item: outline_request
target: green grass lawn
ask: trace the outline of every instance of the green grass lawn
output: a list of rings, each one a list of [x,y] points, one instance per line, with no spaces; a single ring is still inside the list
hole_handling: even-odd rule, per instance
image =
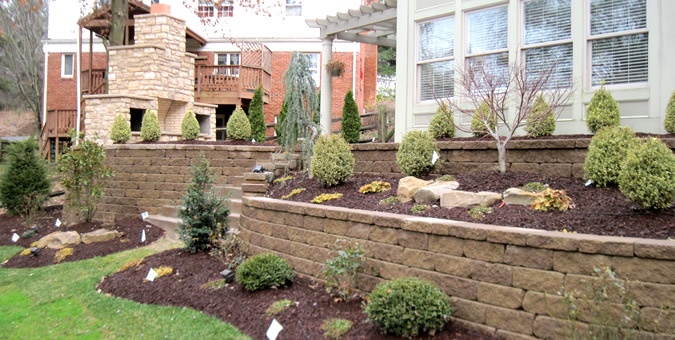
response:
[[[235,328],[217,319],[188,308],[182,308],[147,305],[107,296],[95,291],[95,286],[102,276],[112,273],[129,260],[144,257],[158,252],[148,247],[76,262],[70,262],[42,268],[14,269],[0,268],[0,339],[60,338],[99,339],[140,339],[249,339]],[[20,251],[20,247],[0,247],[0,263]]]

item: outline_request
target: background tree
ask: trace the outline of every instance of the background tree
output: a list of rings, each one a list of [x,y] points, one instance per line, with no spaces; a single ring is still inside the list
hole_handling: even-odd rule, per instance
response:
[[[0,79],[4,79],[1,91],[5,93],[8,98],[22,98],[20,105],[28,108],[35,114],[36,132],[40,130],[41,124],[43,74],[44,56],[42,52],[42,39],[46,37],[47,27],[47,6],[43,0],[0,0]]]
[[[360,140],[360,131],[362,126],[361,122],[361,118],[358,111],[358,107],[354,100],[353,94],[350,89],[345,96],[343,108],[342,113],[342,130],[344,138],[348,143],[358,143]]]
[[[256,142],[263,143],[266,141],[265,134],[266,127],[264,119],[263,92],[262,86],[258,86],[251,101],[248,114],[249,112],[248,118],[250,123],[251,129],[251,136]]]

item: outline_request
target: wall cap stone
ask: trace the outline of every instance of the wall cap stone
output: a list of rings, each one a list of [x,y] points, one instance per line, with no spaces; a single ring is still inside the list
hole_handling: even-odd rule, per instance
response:
[[[136,18],[161,17],[167,17],[180,22],[184,24],[185,22],[186,21],[182,19],[166,13],[151,13],[147,14],[141,14],[133,16]]]
[[[145,96],[134,95],[128,94],[101,94],[99,95],[85,95],[84,94],[83,99],[107,99],[126,98],[140,100],[150,101],[154,101],[156,98]]]
[[[131,45],[111,46],[107,48],[111,51],[122,50],[144,49],[147,48],[153,48],[163,50],[165,49],[165,47],[160,45],[154,44],[137,44],[135,45]]]
[[[216,108],[219,106],[217,105],[212,104],[197,102],[193,102],[193,105],[198,106],[205,107]]]

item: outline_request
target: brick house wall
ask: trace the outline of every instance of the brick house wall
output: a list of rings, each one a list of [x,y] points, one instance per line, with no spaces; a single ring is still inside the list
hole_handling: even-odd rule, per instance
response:
[[[67,53],[48,53],[46,62],[48,66],[46,80],[47,78],[47,110],[63,109],[72,110],[76,109],[77,105],[77,99],[76,95],[77,85],[77,79],[74,75],[72,78],[62,78],[61,73],[62,55]],[[106,67],[106,53],[96,52],[93,55],[93,64],[95,69],[101,69]],[[82,70],[87,70],[89,67],[89,53],[82,52]],[[74,71],[77,70],[77,60],[76,53],[72,53],[75,56]]]

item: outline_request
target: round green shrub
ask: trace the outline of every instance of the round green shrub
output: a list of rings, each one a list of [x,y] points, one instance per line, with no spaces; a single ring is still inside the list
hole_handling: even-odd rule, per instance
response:
[[[592,133],[595,133],[604,127],[613,126],[620,126],[620,114],[618,105],[612,96],[610,92],[603,87],[602,87],[595,92],[587,108],[586,124]]]
[[[130,125],[123,115],[118,113],[112,125],[111,130],[110,138],[114,143],[118,144],[122,144],[129,140],[131,134],[131,130]]]
[[[628,127],[606,127],[598,131],[589,144],[588,150],[584,164],[584,175],[586,179],[591,179],[597,186],[606,186],[610,184],[616,184],[621,170],[621,165],[630,146],[635,143],[635,133]]]
[[[432,161],[434,151],[438,153],[439,149],[435,142],[434,138],[427,131],[410,131],[405,134],[396,156],[397,163],[404,174],[411,176],[423,176],[432,171],[435,165]]]
[[[354,100],[353,94],[350,89],[345,96],[343,108],[342,113],[342,130],[345,140],[350,143],[358,143],[360,140],[360,131],[362,126],[361,119],[358,111],[358,107]]]
[[[543,95],[539,95],[532,109],[528,115],[526,126],[524,128],[530,137],[549,136],[553,134],[555,130],[555,117],[553,112],[550,107],[546,102]]]
[[[646,209],[662,209],[669,208],[675,198],[675,157],[669,147],[656,138],[640,139],[628,152],[618,179],[620,191],[634,202]]]
[[[451,110],[445,103],[442,108],[440,105],[430,123],[429,127],[429,131],[434,139],[445,138],[451,138],[455,136],[455,128]]]
[[[666,109],[666,115],[664,123],[665,130],[669,133],[673,134],[674,132],[675,134],[675,91],[674,91],[669,100],[668,105]]]
[[[312,173],[323,186],[329,187],[339,184],[343,182],[353,175],[355,161],[351,151],[350,145],[339,135],[319,136],[313,150],[313,157],[311,163],[311,169]]]
[[[8,163],[8,167],[2,174],[0,185],[0,202],[10,215],[20,215],[24,216],[29,215],[35,212],[39,209],[49,196],[50,190],[50,182],[48,178],[46,166],[37,154],[37,144],[36,140],[32,138],[28,138],[27,140],[11,144],[7,155]]]
[[[267,288],[284,286],[294,278],[295,274],[292,268],[288,262],[271,253],[262,253],[254,256],[246,260],[237,268],[235,278],[238,283],[248,291],[254,291]]]
[[[227,123],[226,127],[227,131],[227,135],[229,139],[250,141],[252,132],[250,123],[244,111],[239,107],[234,110],[234,111]]]
[[[400,336],[411,337],[424,333],[434,333],[442,329],[449,319],[452,311],[448,297],[437,287],[428,281],[413,277],[406,277],[396,280],[378,284],[369,296],[368,302],[365,308],[369,320],[378,325],[384,332]]]
[[[490,113],[490,109],[487,103],[483,103],[477,108],[475,112],[472,116],[472,120],[470,126],[471,131],[475,137],[482,137],[488,135],[488,128],[483,121],[487,120],[489,125],[490,129],[494,131],[496,124],[496,115],[493,115]]]
[[[184,116],[181,125],[181,133],[184,140],[193,140],[197,138],[200,132],[200,128],[199,123],[195,116],[192,112],[192,110],[188,110]]]
[[[156,112],[153,110],[147,110],[143,116],[141,131],[141,137],[143,141],[159,141],[161,134],[159,124]]]

